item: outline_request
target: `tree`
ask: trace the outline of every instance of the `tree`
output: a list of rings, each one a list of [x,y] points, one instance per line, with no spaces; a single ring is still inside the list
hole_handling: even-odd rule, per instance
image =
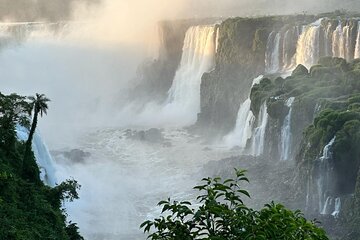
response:
[[[15,129],[17,124],[23,126],[28,127],[30,124],[29,114],[31,113],[31,105],[27,102],[25,97],[20,96],[16,94],[4,95],[0,92],[0,148],[7,154],[14,153],[16,138]]]
[[[202,193],[197,198],[199,207],[192,209],[192,203],[186,201],[180,202],[168,200],[159,202],[158,206],[162,206],[162,213],[163,215],[153,221],[148,220],[141,224],[141,228],[146,232],[151,233],[147,238],[154,240],[196,240],[200,239],[217,240],[240,240],[244,239],[253,240],[267,239],[280,240],[287,240],[310,239],[327,240],[324,230],[316,226],[316,222],[306,220],[300,211],[293,212],[287,209],[283,206],[272,202],[259,211],[248,208],[244,203],[240,196],[250,197],[248,192],[240,188],[240,183],[248,180],[245,176],[244,171],[236,170],[236,180],[228,179],[222,182],[221,178],[207,178],[201,179],[205,184],[194,187]]]
[[[25,151],[23,161],[23,170],[26,175],[28,175],[29,178],[34,180],[39,178],[38,177],[38,167],[33,164],[30,157],[31,153],[32,140],[37,126],[38,117],[39,113],[42,118],[43,114],[47,114],[48,105],[46,104],[51,100],[47,98],[46,98],[44,94],[39,94],[37,93],[35,97],[32,96],[27,98],[30,100],[30,103],[34,113],[32,122],[28,138],[25,145]]]

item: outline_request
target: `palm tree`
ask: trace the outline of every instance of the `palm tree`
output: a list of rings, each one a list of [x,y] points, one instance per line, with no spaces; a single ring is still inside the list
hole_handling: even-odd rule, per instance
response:
[[[27,147],[29,145],[31,148],[31,145],[34,133],[37,126],[38,116],[39,112],[41,117],[44,115],[42,114],[47,114],[48,105],[47,104],[50,100],[43,94],[38,94],[37,92],[36,97],[31,96],[27,98],[30,100],[30,103],[34,111],[33,119],[31,127],[28,138],[26,143]]]
[[[32,96],[27,98],[30,100],[30,104],[34,112],[33,119],[28,137],[27,141],[26,142],[25,151],[23,161],[23,170],[29,173],[34,171],[32,171],[35,166],[31,166],[34,164],[32,164],[27,160],[31,159],[30,156],[31,151],[32,141],[37,125],[38,118],[39,112],[42,118],[43,114],[47,114],[48,104],[47,104],[50,100],[43,94],[39,94],[37,93],[35,97]]]

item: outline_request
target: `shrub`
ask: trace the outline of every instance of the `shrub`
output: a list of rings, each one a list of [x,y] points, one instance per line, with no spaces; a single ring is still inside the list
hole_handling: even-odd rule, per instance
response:
[[[264,208],[258,211],[250,208],[245,205],[241,197],[250,197],[248,192],[240,188],[241,183],[248,180],[245,176],[243,171],[236,170],[236,179],[228,179],[222,182],[221,178],[205,178],[201,181],[205,184],[194,187],[202,193],[197,198],[199,205],[196,209],[192,207],[192,203],[186,201],[180,202],[168,200],[159,202],[158,206],[162,206],[162,213],[168,215],[163,215],[153,221],[147,220],[139,226],[144,229],[144,232],[150,232],[153,228],[154,230],[147,238],[154,240],[194,240],[198,239],[225,240],[256,239],[275,239],[279,240],[284,239],[328,239],[323,229],[317,227],[314,221],[309,221],[305,219],[300,211],[293,212],[280,205],[273,202],[266,204]]]

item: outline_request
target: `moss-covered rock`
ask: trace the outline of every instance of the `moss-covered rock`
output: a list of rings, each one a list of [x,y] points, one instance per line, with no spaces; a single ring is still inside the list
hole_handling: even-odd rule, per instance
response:
[[[292,73],[292,75],[293,77],[298,76],[305,76],[309,73],[308,69],[304,66],[300,64],[299,64]]]

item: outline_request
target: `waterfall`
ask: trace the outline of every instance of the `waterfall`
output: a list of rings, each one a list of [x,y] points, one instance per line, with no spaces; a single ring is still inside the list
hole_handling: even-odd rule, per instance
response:
[[[220,31],[220,27],[217,27],[216,32],[215,48],[215,50],[216,54],[218,52],[219,42]]]
[[[315,64],[316,64],[320,56],[320,35],[321,23],[322,19],[320,19],[315,22],[307,26],[306,26],[304,30],[300,36],[297,44],[296,53],[296,64],[302,64],[306,66],[306,67],[310,67]]]
[[[360,58],[360,20],[358,23],[358,31],[356,41],[355,51],[354,58]]]
[[[345,26],[341,26],[343,25],[341,21],[339,21],[338,25],[334,32],[333,31],[332,43],[333,41],[332,50],[332,55],[335,57],[340,57],[346,59],[347,61],[351,60],[350,48],[351,44],[350,26],[348,22]]]
[[[267,107],[267,103],[265,101],[260,108],[258,123],[257,127],[255,129],[251,144],[251,155],[256,156],[258,156],[262,154],[264,150],[265,136],[268,119]]]
[[[283,160],[289,160],[291,151],[291,124],[292,106],[295,99],[294,97],[290,97],[285,103],[286,105],[289,109],[289,111],[286,117],[285,117],[283,125],[281,129],[281,152],[280,159]]]
[[[55,186],[56,182],[55,174],[54,165],[52,158],[47,147],[43,141],[38,133],[39,132],[35,132],[32,143],[32,149],[34,153],[37,164],[39,166],[40,172],[40,179],[46,184],[50,186]],[[18,139],[22,141],[26,141],[28,137],[29,132],[26,128],[21,126],[17,126],[16,130]]]
[[[279,71],[280,69],[280,44],[280,40],[281,36],[280,33],[271,32],[268,39],[266,48],[265,65],[265,71],[268,73],[275,73]]]
[[[335,199],[335,209],[333,213],[331,215],[335,217],[335,218],[338,217],[339,214],[341,209],[341,197],[340,199],[339,197]]]
[[[340,19],[337,26],[334,31],[332,23],[327,19],[321,18],[316,21],[308,25],[291,27],[287,29],[286,28],[279,31],[272,31],[269,35],[267,42],[265,54],[265,72],[270,74],[282,72],[293,69],[296,65],[301,64],[305,65],[308,68],[317,63],[320,57],[326,56],[339,57],[346,59],[348,61],[360,57],[360,21],[357,28],[358,31],[357,36],[353,36],[352,20],[342,21]]]
[[[329,196],[326,200],[323,208],[321,212],[321,214],[326,215],[330,214],[331,212],[332,214],[332,208],[333,210],[335,206],[334,203],[333,198]]]
[[[245,149],[247,141],[251,138],[252,134],[252,129],[255,119],[255,117],[252,112],[250,108],[251,106],[251,102],[250,98],[248,98],[241,104],[238,112],[235,129],[230,134],[225,137],[225,142],[229,144],[231,146],[238,146],[242,149]]]
[[[327,198],[331,197],[329,193],[331,189],[329,189],[331,185],[332,175],[331,177],[332,169],[331,162],[332,154],[331,149],[333,144],[334,144],[336,137],[332,138],[330,142],[324,147],[322,156],[319,158],[319,162],[318,177],[316,182],[318,194],[318,199],[319,209],[320,213],[325,214],[330,214],[330,206],[331,208],[330,203],[331,199]]]
[[[168,93],[168,98],[163,110],[167,112],[174,112],[186,117],[187,122],[192,123],[196,121],[197,115],[200,111],[200,90],[201,78],[204,73],[214,69],[215,41],[215,26],[195,26],[189,28],[186,33],[185,37],[180,65],[176,73],[171,87]]]
[[[224,142],[225,140],[226,145],[233,147],[233,146],[237,146],[241,148],[243,151],[246,147],[247,141],[252,137],[252,133],[253,127],[255,121],[255,117],[252,111],[251,110],[251,104],[250,95],[249,93],[249,97],[240,105],[238,113],[235,127],[233,131],[224,137]],[[253,79],[252,86],[259,83],[263,77],[263,75],[261,75]]]
[[[341,57],[341,51],[343,47],[341,46],[342,44],[343,39],[342,38],[342,30],[341,21],[339,21],[337,28],[335,30],[332,35],[332,43],[333,41],[332,48],[332,55],[336,57]]]
[[[327,56],[331,56],[332,54],[332,34],[331,32],[332,24],[329,22],[326,27],[324,33],[324,55]]]
[[[295,49],[293,42],[295,38],[297,42],[298,37],[297,33],[294,31],[296,31],[296,27],[294,27],[287,30],[284,35],[282,47],[282,68],[285,70],[287,70],[292,68],[294,64],[293,61],[293,57],[294,53],[290,51],[293,49]]]

